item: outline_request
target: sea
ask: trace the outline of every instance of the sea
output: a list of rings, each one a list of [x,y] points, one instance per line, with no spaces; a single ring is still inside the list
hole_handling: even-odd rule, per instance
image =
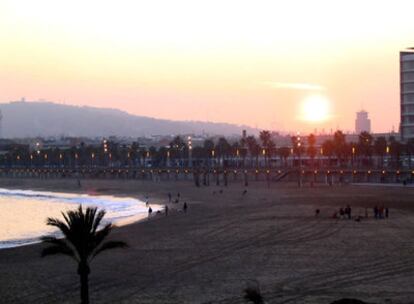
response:
[[[76,209],[81,203],[83,207],[95,206],[106,211],[103,224],[110,222],[118,226],[125,225],[146,218],[148,214],[148,208],[144,202],[136,198],[128,197],[118,197],[106,195],[97,195],[53,192],[25,190],[17,190],[0,188],[0,249],[22,246],[40,242],[40,237],[47,235],[60,235],[56,228],[46,225],[46,221],[48,217],[57,218],[63,220],[62,212]],[[161,205],[151,204],[151,208],[155,211],[161,210]]]

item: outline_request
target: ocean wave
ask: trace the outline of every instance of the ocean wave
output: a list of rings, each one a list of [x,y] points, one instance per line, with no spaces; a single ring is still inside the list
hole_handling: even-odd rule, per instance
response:
[[[103,223],[111,222],[117,225],[129,218],[142,218],[146,216],[148,209],[143,201],[130,197],[117,197],[106,195],[95,195],[41,191],[0,188],[0,197],[13,199],[16,203],[28,201],[35,201],[41,203],[61,203],[74,205],[74,208],[80,204],[86,207],[93,206],[106,210],[106,215]],[[17,238],[0,240],[0,248],[7,248],[21,246],[40,242],[39,237],[43,235],[45,231],[39,231],[35,233],[22,234]],[[152,210],[157,211],[163,207],[156,204],[151,204]]]

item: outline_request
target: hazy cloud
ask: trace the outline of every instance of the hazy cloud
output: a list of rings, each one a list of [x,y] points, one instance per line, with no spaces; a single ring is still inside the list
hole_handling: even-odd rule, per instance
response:
[[[299,83],[279,82],[267,81],[263,83],[269,87],[276,89],[280,89],[299,90],[318,91],[322,91],[326,88],[320,85],[308,83]]]

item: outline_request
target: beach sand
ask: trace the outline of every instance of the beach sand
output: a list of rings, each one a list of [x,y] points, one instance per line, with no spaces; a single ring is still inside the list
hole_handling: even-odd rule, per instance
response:
[[[344,297],[355,298],[374,303],[414,303],[414,263],[414,189],[370,186],[323,186],[298,188],[291,184],[273,184],[268,189],[265,183],[251,183],[244,197],[242,184],[231,184],[226,189],[215,186],[197,188],[190,182],[164,182],[160,183],[125,180],[84,180],[80,190],[74,180],[0,179],[0,187],[26,188],[53,191],[81,192],[133,196],[141,199],[148,194],[152,203],[166,203],[168,191],[174,195],[181,193],[181,202],[187,201],[189,205],[188,214],[181,213],[181,204],[173,205],[178,210],[170,210],[169,217],[161,216],[115,229],[111,237],[129,242],[129,249],[103,253],[94,260],[91,267],[90,286],[91,303],[243,303],[243,288],[259,285],[267,303],[328,303]],[[0,303],[79,303],[79,280],[74,262],[63,255],[40,259],[42,244],[0,250]],[[354,215],[365,215],[365,207],[369,208],[371,218],[357,222],[353,220],[337,220],[330,218],[334,211],[348,204],[352,206]],[[387,205],[390,209],[390,218],[386,220],[372,219],[372,206]],[[314,212],[317,207],[321,210],[320,216],[315,219]]]

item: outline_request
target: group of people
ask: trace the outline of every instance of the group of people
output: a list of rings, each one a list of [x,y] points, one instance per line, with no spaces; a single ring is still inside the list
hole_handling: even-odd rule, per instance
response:
[[[347,219],[351,219],[352,217],[352,209],[350,205],[348,205],[344,208],[342,207],[338,210],[340,211],[335,211],[332,217],[332,218]],[[317,214],[319,214],[319,209],[316,210],[318,210]]]
[[[349,204],[344,208],[340,208],[339,211],[335,211],[333,215],[332,214],[332,218],[341,219],[351,219],[352,217],[352,209]],[[373,209],[374,218],[377,219],[382,219],[389,218],[389,209],[388,207],[380,206],[382,207],[375,206]],[[365,218],[368,218],[368,208],[365,208]],[[354,219],[357,221],[360,221],[363,217],[360,215]],[[315,215],[315,216],[319,216],[320,210],[316,208]]]
[[[175,200],[173,202],[172,197],[172,195],[169,191],[168,195],[168,199],[169,203],[173,203],[178,204],[181,196],[179,192],[178,191],[177,196]],[[148,217],[151,217],[153,211],[151,207],[149,204],[148,196],[146,196],[146,205],[148,208]],[[187,213],[188,205],[185,201],[182,207],[182,211],[185,213]],[[164,208],[164,212],[165,216],[168,216],[169,210],[169,209],[168,205],[165,205]],[[161,211],[157,211],[157,213],[161,213]]]
[[[178,204],[180,200],[181,194],[180,196],[180,192],[177,193],[177,197],[173,200],[172,199],[172,195],[170,191],[168,194],[168,199],[169,203],[174,203]]]
[[[380,206],[382,207],[375,206],[373,209],[374,214],[374,218],[377,219],[381,219],[388,218],[389,216],[389,209],[388,207]]]

